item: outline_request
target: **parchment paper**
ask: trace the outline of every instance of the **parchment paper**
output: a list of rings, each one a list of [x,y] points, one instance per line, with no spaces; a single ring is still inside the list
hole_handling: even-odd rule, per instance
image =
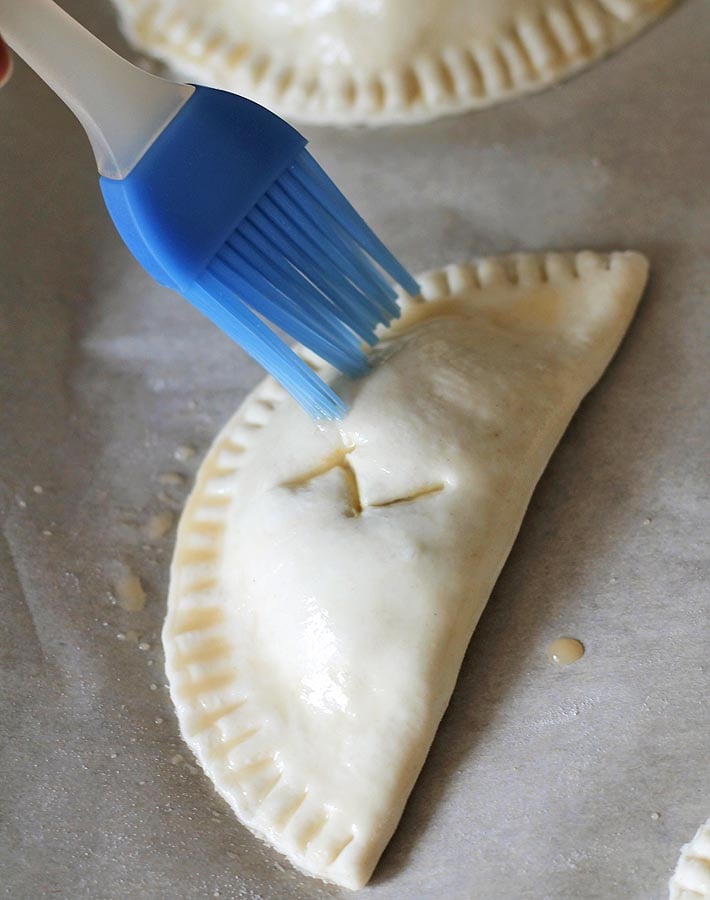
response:
[[[524,249],[640,249],[652,259],[652,281],[628,338],[598,389],[585,401],[540,483],[521,533],[472,642],[450,707],[398,831],[365,895],[372,900],[646,900],[662,898],[680,847],[710,813],[708,562],[708,164],[710,73],[710,5],[690,0],[617,55],[547,92],[483,112],[415,128],[341,132],[307,128],[313,152],[413,272],[478,255]],[[241,827],[182,746],[166,687],[159,639],[174,531],[150,540],[141,529],[156,512],[180,509],[189,485],[162,484],[159,476],[178,471],[190,479],[213,435],[260,377],[259,369],[184,302],[153,284],[126,252],[102,208],[88,144],[69,112],[19,63],[14,81],[0,96],[1,512],[0,563],[0,893],[10,898],[238,898],[242,900],[337,898],[348,894],[297,874]],[[116,48],[128,53],[106,2],[68,1],[65,6]],[[544,658],[548,642],[561,635],[578,636],[588,649],[581,663],[557,670]],[[116,583],[129,572],[139,576],[148,596],[144,611],[130,613],[114,602]]]

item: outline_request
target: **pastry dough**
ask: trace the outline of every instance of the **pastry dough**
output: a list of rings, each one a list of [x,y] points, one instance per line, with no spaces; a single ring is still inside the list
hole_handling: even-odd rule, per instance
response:
[[[646,259],[635,253],[522,256],[452,266],[421,277],[423,297],[402,299],[403,316],[377,346],[372,373],[357,383],[335,379],[351,410],[341,423],[313,424],[270,378],[257,388],[217,438],[202,467],[179,526],[163,637],[170,687],[183,735],[217,788],[245,824],[308,873],[353,889],[365,885],[397,824],[449,700],[467,644],[516,535],[535,484],[580,401],[604,371],[631,319],[647,278]],[[335,377],[331,369],[307,357],[328,381]]]
[[[140,48],[164,61],[188,78],[249,96],[283,115],[314,122],[377,123],[424,120],[444,114],[487,105],[539,88],[566,76],[628,40],[672,4],[673,0],[404,0],[288,0],[258,0],[115,0],[127,34]]]
[[[710,818],[698,830],[691,842],[682,847],[681,854],[669,884],[669,900],[708,900],[710,896]]]

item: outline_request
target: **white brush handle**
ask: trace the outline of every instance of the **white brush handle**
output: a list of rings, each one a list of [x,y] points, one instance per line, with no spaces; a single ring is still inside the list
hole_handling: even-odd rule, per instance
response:
[[[140,159],[146,150],[193,93],[194,87],[172,83],[147,73],[126,61],[91,34],[51,0],[0,0],[0,33],[6,41],[64,101],[80,120],[90,140],[100,174],[113,179],[123,178]]]

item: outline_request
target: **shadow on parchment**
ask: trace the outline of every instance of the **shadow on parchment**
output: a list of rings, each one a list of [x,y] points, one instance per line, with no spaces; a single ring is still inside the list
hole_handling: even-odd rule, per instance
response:
[[[27,527],[27,516],[20,515],[34,484],[61,470],[69,479],[79,474],[71,450],[72,380],[78,346],[96,295],[95,243],[112,227],[102,209],[93,159],[84,133],[70,112],[19,60],[12,80],[0,94],[0,244],[3,260],[0,288],[0,436],[3,464],[0,485],[1,518],[8,529],[8,557],[14,561],[16,531]],[[17,572],[2,598],[8,619],[4,639],[9,647],[33,653],[39,672],[49,675],[47,688],[56,689],[59,675],[36,627],[33,591],[26,588],[23,564],[12,562]],[[60,517],[49,499],[46,505],[47,519]],[[30,681],[25,681],[22,691],[30,691]]]

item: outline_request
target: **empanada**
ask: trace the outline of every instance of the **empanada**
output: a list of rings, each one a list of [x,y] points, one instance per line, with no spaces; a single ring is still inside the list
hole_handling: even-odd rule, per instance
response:
[[[365,885],[397,824],[453,690],[467,644],[514,541],[536,482],[580,401],[600,377],[627,329],[647,279],[647,262],[638,253],[525,255],[452,266],[421,277],[423,297],[402,299],[403,315],[374,351],[372,373],[358,382],[335,379],[351,409],[345,420],[325,426],[312,422],[270,378],[255,390],[216,439],[201,468],[179,526],[163,637],[170,687],[183,735],[216,787],[244,823],[308,873],[353,889]],[[327,380],[335,374],[312,359]]]
[[[669,883],[669,900],[708,900],[710,896],[710,818],[698,830],[691,841],[682,847],[681,854],[672,877]]]
[[[246,95],[288,117],[314,122],[367,123],[410,122],[491,104],[543,87],[571,73],[627,41],[672,4],[673,0],[412,0],[288,0],[115,0],[126,31],[135,44],[191,79]]]

